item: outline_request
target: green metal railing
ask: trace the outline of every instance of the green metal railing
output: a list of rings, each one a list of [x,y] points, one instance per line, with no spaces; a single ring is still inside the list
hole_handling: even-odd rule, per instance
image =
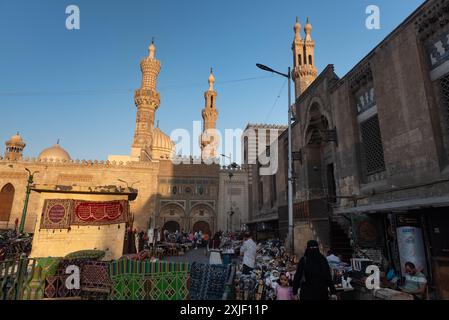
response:
[[[44,294],[45,282],[45,278],[42,273],[42,269],[37,264],[36,259],[30,259],[23,255],[18,260],[8,260],[0,262],[0,300],[37,300],[42,298]]]

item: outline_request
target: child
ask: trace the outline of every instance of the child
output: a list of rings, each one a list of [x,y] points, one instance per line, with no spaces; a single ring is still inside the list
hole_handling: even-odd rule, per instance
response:
[[[292,287],[289,286],[289,280],[286,274],[285,273],[281,273],[279,279],[279,284],[276,288],[276,300],[295,300]]]

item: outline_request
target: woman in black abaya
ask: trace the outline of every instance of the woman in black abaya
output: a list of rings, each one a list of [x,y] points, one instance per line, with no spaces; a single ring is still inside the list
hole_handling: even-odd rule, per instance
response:
[[[335,294],[336,290],[332,280],[330,269],[327,259],[320,253],[318,242],[314,240],[310,240],[307,244],[307,248],[304,255],[299,262],[294,278],[292,286],[295,294],[300,290],[300,300],[329,300],[329,292]]]

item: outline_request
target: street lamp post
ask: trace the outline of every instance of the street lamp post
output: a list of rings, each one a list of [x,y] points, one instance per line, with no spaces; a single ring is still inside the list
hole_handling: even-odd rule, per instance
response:
[[[292,118],[291,99],[291,69],[289,66],[287,74],[282,73],[274,70],[264,65],[260,64],[256,64],[257,67],[263,70],[280,75],[288,79],[288,225],[288,243],[290,247],[291,252],[294,253],[293,225],[293,190],[292,186],[293,180],[292,157],[292,135],[291,122]]]
[[[34,174],[36,174],[40,171],[36,171],[32,173],[28,168],[25,168],[25,169],[28,173],[29,174],[27,183],[26,196],[23,210],[20,224],[19,229],[19,234],[22,234],[24,230],[25,223],[29,198],[31,191],[31,187],[34,181],[33,182],[34,176]]]

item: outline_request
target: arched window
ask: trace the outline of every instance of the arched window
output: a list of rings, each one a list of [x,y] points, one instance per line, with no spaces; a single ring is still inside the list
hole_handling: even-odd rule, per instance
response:
[[[302,57],[300,53],[298,56],[298,59],[299,65],[302,65]]]
[[[11,213],[15,190],[12,184],[8,183],[1,189],[0,194],[0,221],[9,221],[10,215]]]
[[[312,59],[312,55],[309,55],[309,64],[312,65],[313,64],[312,61],[313,63]]]

